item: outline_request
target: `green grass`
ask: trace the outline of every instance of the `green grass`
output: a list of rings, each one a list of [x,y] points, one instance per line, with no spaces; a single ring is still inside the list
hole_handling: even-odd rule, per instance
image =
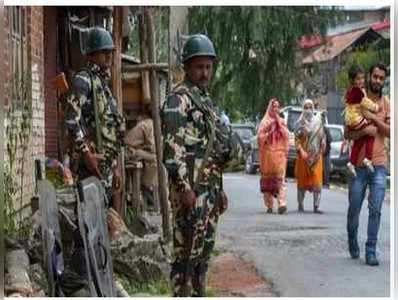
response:
[[[222,254],[221,250],[217,249],[214,249],[212,252],[212,256],[215,257],[216,257]]]
[[[217,297],[216,290],[213,288],[211,288],[207,287],[206,290],[206,297]]]
[[[124,288],[131,297],[138,294],[142,294],[150,296],[165,296],[170,297],[172,294],[169,283],[165,279],[157,281],[145,283],[137,283],[131,282],[127,277],[120,277],[120,281]],[[206,297],[217,297],[216,290],[212,288],[207,287],[206,292]]]
[[[134,295],[135,294],[146,294],[156,296],[170,296],[171,294],[171,290],[168,282],[164,279],[156,281],[151,282],[139,283],[130,281],[127,277],[121,277],[121,282],[123,286],[130,296]]]

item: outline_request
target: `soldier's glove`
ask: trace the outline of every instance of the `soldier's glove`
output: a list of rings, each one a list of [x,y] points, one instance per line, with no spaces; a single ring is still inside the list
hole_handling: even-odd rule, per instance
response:
[[[228,199],[226,193],[224,191],[220,191],[219,196],[218,207],[219,205],[219,214],[222,215],[228,208]]]
[[[192,210],[195,206],[196,200],[196,196],[194,192],[190,189],[185,189],[184,191],[180,192],[180,199],[182,203],[183,207],[186,211],[188,211]]]
[[[85,165],[90,172],[95,176],[101,180],[102,178],[102,176],[99,170],[98,163],[98,159],[97,155],[92,152],[91,151],[88,147],[89,146],[83,146],[82,151],[82,157]]]

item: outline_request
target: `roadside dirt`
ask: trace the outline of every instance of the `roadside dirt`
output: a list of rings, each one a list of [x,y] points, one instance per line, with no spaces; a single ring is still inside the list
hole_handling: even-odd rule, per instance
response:
[[[223,253],[213,258],[212,260],[209,274],[208,283],[209,288],[215,291],[215,297],[276,297],[275,293],[273,293],[271,284],[264,278],[258,275],[254,265],[250,262],[248,262],[239,257],[235,254],[231,253]]]

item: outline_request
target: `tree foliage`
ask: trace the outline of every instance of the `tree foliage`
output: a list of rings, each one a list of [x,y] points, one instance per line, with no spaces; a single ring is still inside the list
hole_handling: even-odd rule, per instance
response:
[[[154,14],[154,21],[156,50],[156,61],[164,63],[168,61],[168,30],[169,12],[169,8],[165,6],[161,7],[152,7]],[[127,54],[140,58],[140,50],[139,29],[138,14],[132,16],[130,32],[128,48],[127,49]]]
[[[328,26],[336,20],[338,15],[334,8],[323,9],[313,6],[299,7],[265,6],[263,7],[195,7],[190,10],[189,23],[190,33],[204,33],[208,35],[215,45],[218,58],[211,90],[215,100],[230,116],[234,120],[246,117],[253,119],[262,114],[269,98],[273,96],[279,97],[286,105],[295,94],[291,83],[297,74],[296,56],[298,48],[297,39],[302,36],[317,33],[324,34]]]
[[[360,66],[367,72],[371,66],[380,61],[384,62],[388,67],[390,64],[390,52],[389,48],[379,47],[376,43],[358,50],[348,54],[343,65],[337,74],[337,85],[340,91],[342,92],[346,89],[349,84],[348,75],[348,71],[351,66],[355,64]]]

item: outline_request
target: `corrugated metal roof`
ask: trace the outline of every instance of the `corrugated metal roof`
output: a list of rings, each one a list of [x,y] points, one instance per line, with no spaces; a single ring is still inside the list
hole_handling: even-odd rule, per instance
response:
[[[364,20],[362,21],[344,24],[328,29],[326,36],[331,36],[343,34],[352,31],[361,29],[368,28],[376,21],[373,20]]]
[[[341,53],[351,45],[363,35],[370,30],[375,33],[372,29],[368,28],[352,31],[347,33],[333,36],[327,38],[326,44],[317,49],[313,52],[305,57],[302,61],[303,64],[308,64],[316,62],[322,62],[327,61],[332,59]]]
[[[390,20],[384,20],[384,21],[372,24],[371,27],[373,30],[377,31],[385,29],[390,28]]]
[[[318,33],[317,35],[305,36],[301,36],[298,41],[300,49],[306,49],[314,47],[320,45],[322,42],[322,38]]]
[[[327,34],[327,39],[333,36],[338,35],[344,34],[350,31],[358,30],[360,29],[371,28],[376,31],[384,30],[390,28],[390,20],[385,20],[381,22],[368,21],[364,21],[348,24],[343,25],[329,30]],[[301,36],[298,40],[299,47],[302,49],[306,49],[322,45],[323,39],[319,34],[308,36]]]

